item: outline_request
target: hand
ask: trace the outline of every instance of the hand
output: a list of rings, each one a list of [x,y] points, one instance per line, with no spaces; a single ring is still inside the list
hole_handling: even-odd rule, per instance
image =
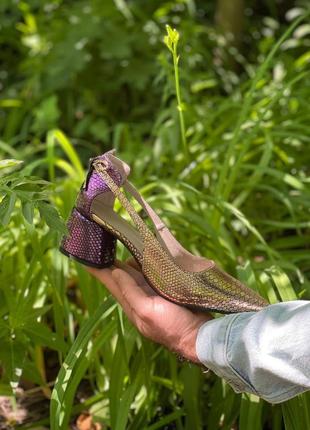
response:
[[[212,318],[210,314],[199,312],[194,312],[184,307],[173,303],[161,297],[150,287],[140,271],[136,261],[129,260],[127,264],[118,262],[110,268],[100,269],[87,268],[88,271],[104,284],[120,304],[129,319],[137,328],[142,335],[156,342],[181,355],[185,358],[193,362],[200,363],[196,354],[195,343],[199,327],[205,322]]]

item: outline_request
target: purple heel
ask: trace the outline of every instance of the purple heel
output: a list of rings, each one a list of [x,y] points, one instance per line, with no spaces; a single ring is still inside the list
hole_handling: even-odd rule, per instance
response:
[[[116,237],[109,233],[92,219],[92,202],[99,196],[104,199],[106,208],[112,209],[114,204],[115,198],[106,183],[94,169],[94,163],[99,160],[108,160],[109,154],[113,154],[113,150],[103,155],[90,159],[88,173],[79,193],[74,207],[67,223],[69,234],[63,237],[60,247],[61,252],[83,264],[94,267],[102,268],[111,266],[115,262],[116,248]],[[110,161],[108,169],[109,173],[120,187],[126,178],[125,172],[120,172]]]
[[[96,223],[83,216],[76,208],[74,208],[67,223],[69,234],[63,237],[60,248],[61,252],[70,257],[85,265],[100,268],[108,267],[114,264],[116,252],[116,238]]]

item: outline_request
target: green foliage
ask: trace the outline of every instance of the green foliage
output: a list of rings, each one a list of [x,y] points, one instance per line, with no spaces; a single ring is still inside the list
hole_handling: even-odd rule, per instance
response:
[[[45,201],[49,199],[51,192],[51,188],[48,182],[37,177],[29,176],[25,176],[22,171],[18,173],[5,174],[0,177],[0,196],[2,196],[0,211],[0,223],[4,226],[8,225],[17,204],[18,203],[25,221],[29,224],[29,228],[34,222],[34,213],[37,208],[42,218],[50,228],[63,234],[67,231],[57,211],[51,204]],[[21,162],[17,160],[8,159],[0,161],[0,169],[6,171],[11,168],[19,165]]]
[[[140,337],[104,289],[77,264],[68,261],[58,250],[60,234],[65,228],[62,219],[68,216],[83,178],[88,158],[113,147],[132,166],[132,180],[188,250],[215,260],[226,270],[256,289],[271,302],[310,297],[309,266],[310,225],[309,220],[310,205],[309,100],[310,96],[309,15],[301,7],[278,15],[271,2],[249,2],[245,24],[243,46],[239,51],[214,26],[215,3],[198,1],[99,1],[30,0],[19,2],[1,1],[0,57],[4,65],[0,71],[0,155],[0,309],[1,369],[0,394],[18,398],[17,386],[23,387],[26,398],[36,389],[43,405],[50,399],[50,417],[43,407],[41,416],[30,416],[26,428],[66,429],[83,410],[88,410],[96,421],[110,429],[250,429],[309,429],[309,395],[300,396],[276,408],[251,395],[238,395],[222,380],[193,366],[179,364],[168,351]],[[127,253],[120,247],[118,257],[125,258]]]

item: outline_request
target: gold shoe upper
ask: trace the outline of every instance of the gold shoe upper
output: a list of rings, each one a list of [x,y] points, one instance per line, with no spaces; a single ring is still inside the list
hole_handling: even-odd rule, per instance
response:
[[[111,190],[129,214],[143,242],[143,251],[139,250],[129,241],[127,237],[112,226],[107,225],[102,219],[101,223],[123,242],[135,257],[140,264],[144,275],[148,281],[157,292],[171,301],[191,307],[225,313],[229,313],[259,310],[268,304],[262,297],[223,271],[215,265],[200,272],[194,272],[186,271],[177,264],[169,252],[162,246],[157,238],[141,218],[127,198],[106,171],[106,167],[99,163],[95,168],[106,182]]]

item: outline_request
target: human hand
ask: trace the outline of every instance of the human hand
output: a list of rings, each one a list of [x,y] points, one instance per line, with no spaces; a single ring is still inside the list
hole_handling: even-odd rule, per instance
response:
[[[194,312],[184,307],[173,303],[156,294],[156,293],[149,285],[140,271],[138,266],[133,260],[129,260],[127,264],[118,262],[110,268],[101,269],[87,268],[89,272],[105,285],[120,304],[129,319],[137,328],[142,335],[156,342],[181,355],[188,360],[199,363],[195,346],[198,330],[201,325],[212,318],[210,314],[199,312]]]

